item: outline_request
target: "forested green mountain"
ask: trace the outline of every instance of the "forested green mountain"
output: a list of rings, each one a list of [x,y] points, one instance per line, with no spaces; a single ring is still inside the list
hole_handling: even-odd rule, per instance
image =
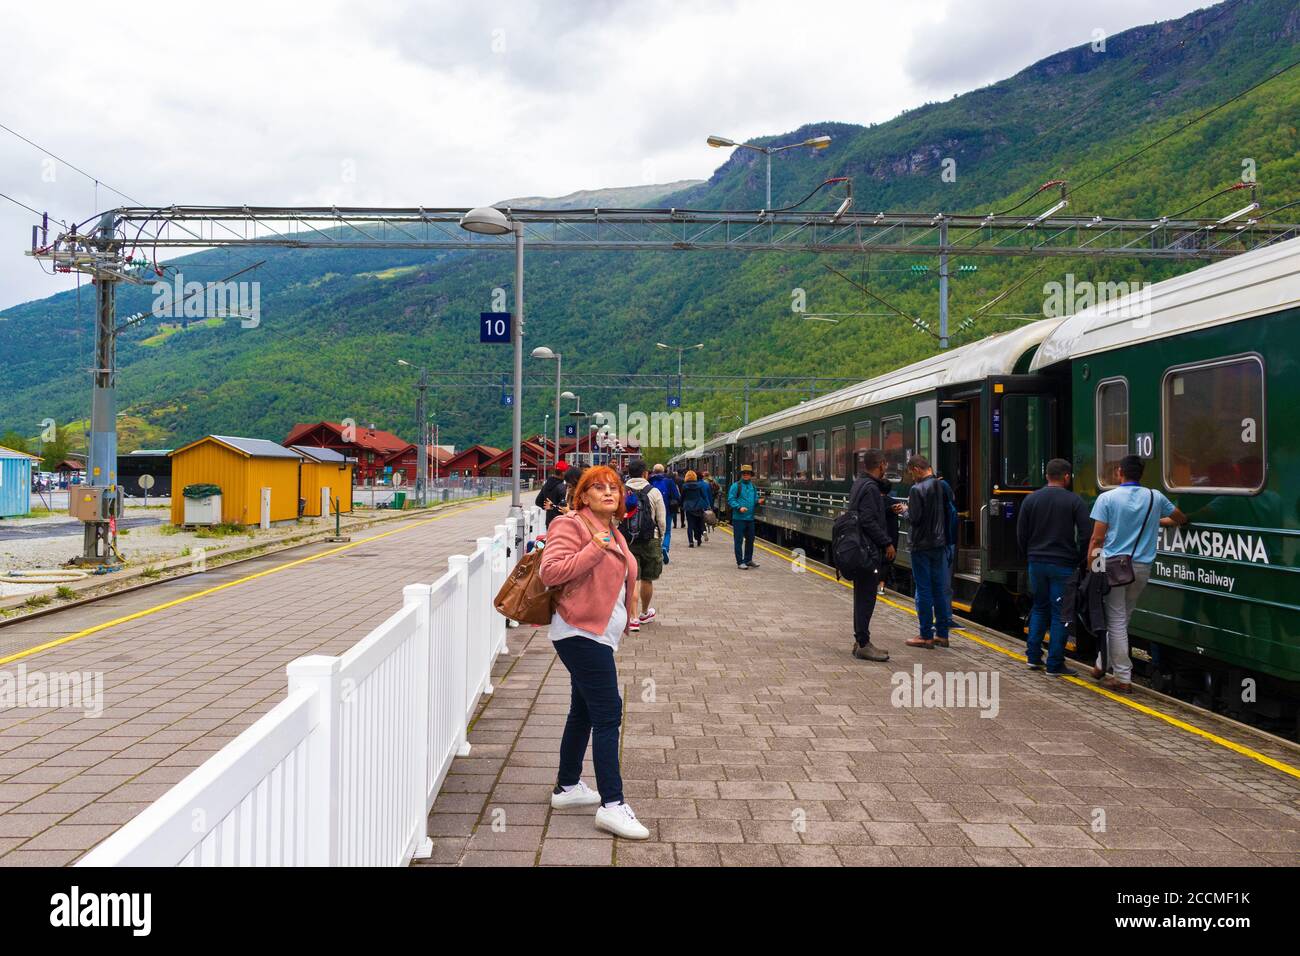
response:
[[[1179,212],[1239,179],[1248,161],[1258,177],[1264,210],[1300,197],[1300,68],[1283,74],[1115,168],[1110,167],[1300,58],[1300,5],[1294,0],[1234,0],[1181,18],[1108,37],[1103,52],[1086,44],[1040,61],[1006,80],[873,126],[817,122],[772,138],[773,142],[829,133],[830,149],[778,153],[773,162],[774,206],[796,202],[829,176],[852,176],[857,209],[989,212],[1014,206],[1050,178],[1070,180],[1074,214],[1157,216]],[[119,348],[121,405],[180,442],[211,431],[281,439],[295,422],[350,417],[414,436],[414,377],[398,357],[436,370],[509,371],[509,347],[478,345],[476,320],[496,286],[511,289],[512,256],[413,252],[216,250],[177,260],[187,279],[219,279],[258,259],[262,318],[255,330],[230,320],[169,332],[150,320],[123,334]],[[565,371],[674,372],[677,356],[655,350],[655,341],[707,346],[686,356],[688,373],[865,377],[934,352],[934,339],[893,315],[850,316],[835,324],[802,319],[791,311],[792,289],[805,289],[810,313],[879,313],[887,311],[823,267],[828,264],[865,281],[879,297],[936,324],[937,272],[913,273],[916,258],[679,252],[589,253],[535,251],[527,261],[527,349],[544,344],[565,353]],[[79,312],[72,292],[0,312],[0,428],[34,434],[41,419],[79,420],[88,414],[93,295],[83,286]],[[1195,264],[972,258],[980,268],[952,282],[953,326],[1032,271],[1047,266],[954,339],[954,345],[1010,327],[1043,309],[1043,284],[1072,272],[1077,279],[1158,280]],[[762,206],[763,157],[737,149],[709,180],[661,196],[662,189],[570,199],[580,205],[648,205],[724,209]],[[444,442],[508,444],[510,417],[495,391],[444,386],[430,396]],[[739,424],[740,393],[687,391],[685,409],[704,411],[710,432]],[[663,408],[663,391],[584,393],[585,409]],[[527,393],[525,430],[540,430],[551,394]],[[764,392],[751,400],[751,418],[805,397]],[[148,289],[124,288],[118,298],[121,315],[150,307]],[[1238,194],[1201,207],[1198,214],[1221,215],[1243,204]],[[817,197],[806,208],[833,208],[836,199]],[[941,176],[948,158],[955,160],[955,182]],[[1055,194],[1047,194],[1026,210],[1046,208]],[[529,362],[542,380],[554,369]]]

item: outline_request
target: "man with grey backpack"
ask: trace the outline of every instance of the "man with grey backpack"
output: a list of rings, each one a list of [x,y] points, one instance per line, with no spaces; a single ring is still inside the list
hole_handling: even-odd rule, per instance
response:
[[[1088,551],[1094,572],[1104,571],[1109,585],[1105,598],[1107,642],[1092,671],[1092,677],[1102,679],[1102,686],[1121,693],[1130,693],[1132,688],[1132,665],[1129,648],[1128,625],[1140,595],[1147,584],[1156,555],[1158,526],[1184,525],[1189,519],[1162,492],[1141,486],[1144,464],[1138,455],[1126,455],[1116,467],[1112,479],[1118,486],[1098,496],[1091,513],[1094,524]],[[1114,672],[1112,677],[1105,676],[1106,660]]]

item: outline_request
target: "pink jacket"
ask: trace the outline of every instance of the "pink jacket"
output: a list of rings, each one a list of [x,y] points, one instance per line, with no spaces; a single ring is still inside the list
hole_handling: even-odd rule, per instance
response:
[[[604,631],[612,616],[620,586],[624,587],[627,612],[630,619],[635,609],[634,598],[637,575],[637,564],[624,538],[617,529],[613,530],[613,542],[609,548],[603,548],[595,542],[590,527],[600,525],[590,509],[583,508],[578,512],[560,516],[552,521],[546,533],[540,571],[541,580],[548,587],[564,585],[556,600],[557,609],[565,622],[583,630],[598,634]]]

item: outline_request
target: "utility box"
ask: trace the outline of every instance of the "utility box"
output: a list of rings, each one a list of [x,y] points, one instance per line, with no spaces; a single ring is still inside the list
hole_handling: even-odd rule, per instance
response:
[[[88,522],[102,522],[121,515],[120,496],[116,489],[100,486],[75,486],[70,490],[69,501],[69,513],[71,517]]]
[[[184,525],[219,525],[222,520],[222,494],[216,494],[200,498],[184,497]]]

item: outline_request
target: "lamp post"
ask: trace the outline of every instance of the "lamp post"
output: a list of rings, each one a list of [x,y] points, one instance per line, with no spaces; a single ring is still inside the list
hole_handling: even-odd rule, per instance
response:
[[[555,423],[554,446],[557,464],[560,433],[560,410],[562,354],[554,351],[545,346],[539,346],[532,351],[531,356],[535,358],[546,360],[554,359],[556,363]]]
[[[570,391],[564,391],[561,396],[562,398],[575,400],[576,408],[568,414],[575,419],[575,453],[579,458],[578,464],[581,464],[580,460],[581,452],[581,440],[582,436],[578,429],[580,425],[580,420],[588,418],[587,413],[581,411],[579,396]]]
[[[544,415],[543,442],[543,450],[542,471],[544,476],[547,471],[546,467],[548,454],[544,444],[544,440],[549,430],[550,411]],[[555,461],[551,462],[551,468],[554,469]],[[558,448],[553,450],[557,452]]]
[[[428,449],[425,408],[426,400],[425,396],[429,386],[427,368],[421,367],[420,378],[416,386],[417,394],[416,420],[419,428],[419,451],[417,457],[416,493],[415,498],[417,505],[422,506],[426,504],[427,464]],[[404,359],[398,359],[396,364],[408,367],[415,367]]]
[[[810,147],[816,149],[826,149],[831,143],[831,136],[822,136],[814,137],[798,143],[789,144],[778,146],[761,146],[744,143],[737,143],[730,139],[710,134],[706,141],[709,146],[718,148],[735,147],[748,149],[765,154],[767,160],[766,167],[766,196],[765,209],[770,210],[772,206],[771,189],[771,157],[773,153],[800,147]]]
[[[461,227],[472,233],[497,236],[513,233],[515,249],[515,312],[512,331],[513,355],[512,494],[510,516],[522,518],[520,483],[522,432],[522,340],[524,320],[524,236],[522,223],[512,221],[504,213],[493,207],[479,207],[464,214],[460,221]]]
[[[682,369],[682,356],[685,350],[696,350],[704,348],[704,343],[699,343],[689,346],[672,346],[661,343],[656,343],[657,348],[670,351],[677,350],[679,359],[677,372],[680,384]]]

